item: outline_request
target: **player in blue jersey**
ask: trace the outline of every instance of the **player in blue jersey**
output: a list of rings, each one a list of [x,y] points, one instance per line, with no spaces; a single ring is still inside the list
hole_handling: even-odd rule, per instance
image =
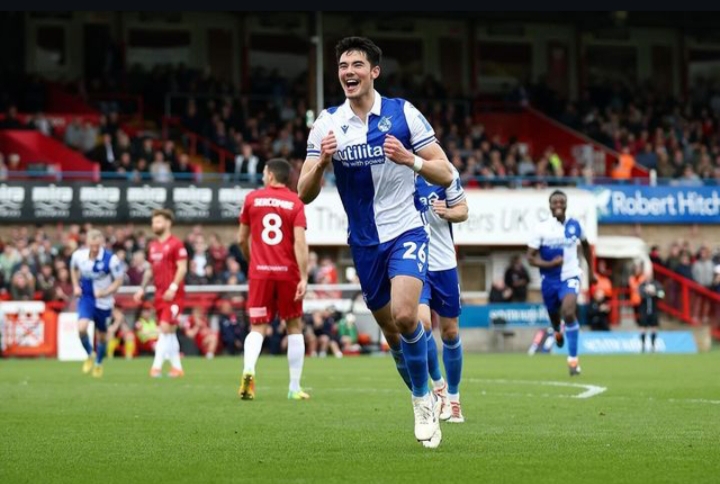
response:
[[[571,376],[579,375],[581,371],[578,359],[578,347],[579,325],[576,314],[578,296],[580,289],[581,268],[579,258],[579,246],[581,246],[583,254],[589,268],[589,281],[594,284],[595,278],[591,260],[591,250],[584,231],[577,219],[566,217],[567,197],[565,193],[556,189],[549,197],[551,216],[537,226],[528,246],[527,256],[530,264],[539,268],[541,277],[541,288],[543,300],[549,315],[558,347],[562,347],[566,335],[568,342],[568,367]],[[561,319],[565,324],[564,335],[561,326]]]
[[[123,283],[124,275],[124,269],[118,257],[103,247],[104,238],[99,230],[93,229],[87,232],[86,247],[76,250],[71,257],[71,275],[75,296],[80,297],[77,305],[79,334],[82,345],[88,355],[83,367],[83,373],[89,373],[92,369],[92,376],[101,377],[103,373],[102,362],[106,352],[106,340],[107,328],[111,320],[114,303],[113,295]],[[98,343],[94,353],[87,331],[88,325],[92,321],[94,325]]]
[[[433,383],[433,390],[441,401],[441,419],[453,423],[464,423],[464,417],[460,406],[459,387],[462,370],[462,346],[459,334],[459,323],[458,318],[461,312],[460,290],[455,247],[453,239],[452,224],[465,221],[468,217],[468,206],[458,172],[453,168],[454,176],[452,184],[446,188],[430,184],[420,175],[416,180],[416,204],[424,215],[430,228],[430,238],[428,258],[428,270],[420,299],[419,314],[427,336],[429,373]],[[438,314],[443,346],[443,361],[448,382],[443,379],[440,369],[436,343],[432,335],[431,310]]]
[[[348,240],[366,303],[385,335],[401,374],[412,391],[416,440],[439,445],[441,438],[439,421],[440,401],[428,388],[427,345],[423,327],[418,320],[418,303],[427,267],[428,234],[414,202],[415,174],[420,173],[431,183],[447,187],[452,183],[451,165],[436,139],[432,127],[418,110],[404,99],[382,97],[373,87],[380,73],[381,50],[370,40],[362,37],[348,37],[337,43],[338,78],[347,99],[343,105],[322,110],[308,137],[307,155],[298,183],[298,194],[305,204],[312,202],[320,191],[325,170],[332,162],[338,191],[349,221]]]

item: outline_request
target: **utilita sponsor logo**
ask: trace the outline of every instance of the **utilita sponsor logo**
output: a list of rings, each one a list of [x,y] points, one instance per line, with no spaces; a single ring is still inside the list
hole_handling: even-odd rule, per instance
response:
[[[21,187],[9,186],[5,184],[0,184],[0,218],[17,218],[21,216],[22,207],[25,197],[25,188]]]
[[[338,152],[334,155],[334,158],[342,162],[343,166],[350,167],[366,166],[385,162],[385,155],[382,146],[371,146],[367,144],[360,144],[349,146]]]

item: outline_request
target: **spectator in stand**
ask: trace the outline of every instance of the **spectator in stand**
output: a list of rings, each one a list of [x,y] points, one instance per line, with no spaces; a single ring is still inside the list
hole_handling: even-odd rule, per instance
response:
[[[89,121],[85,121],[81,131],[79,145],[79,150],[89,156],[93,154],[98,142],[99,130]]]
[[[692,272],[693,280],[707,289],[712,290],[715,277],[714,269],[715,265],[712,260],[710,251],[708,247],[703,245],[699,251],[699,256],[692,266]],[[693,306],[695,310],[694,315],[695,319],[703,324],[707,324],[712,306],[712,302],[702,297],[698,303]]]
[[[312,357],[318,356],[322,358],[327,356],[328,348],[338,358],[343,357],[336,338],[337,330],[336,325],[331,313],[330,309],[314,311],[308,319],[306,316],[306,337],[308,350]]]
[[[66,128],[64,135],[64,141],[66,145],[72,148],[77,150],[81,150],[83,133],[82,128],[82,123],[80,117],[74,117],[71,121]]]
[[[241,153],[236,156],[234,162],[226,165],[226,170],[231,170],[232,180],[237,181],[248,181],[253,184],[257,184],[260,180],[264,165],[258,156],[253,153],[252,146],[248,143],[243,143],[241,149]]]
[[[107,329],[107,336],[108,340],[107,353],[107,358],[113,358],[118,348],[122,345],[123,354],[126,359],[131,359],[135,356],[136,350],[136,337],[134,332],[128,323],[121,308],[115,307],[112,312],[112,322]]]
[[[120,158],[126,153],[132,156],[133,149],[132,149],[130,137],[123,131],[117,131],[117,139],[115,145],[115,153],[118,158]]]
[[[489,303],[507,303],[511,301],[512,295],[512,289],[506,286],[505,283],[504,278],[498,278],[493,282],[489,296]]]
[[[20,130],[25,129],[25,127],[18,118],[18,113],[16,105],[11,105],[7,108],[5,119],[0,121],[0,129],[15,130]]]
[[[139,317],[137,319],[134,326],[136,337],[137,335],[138,348],[141,353],[154,354],[154,350],[159,336],[159,328],[150,308],[145,305],[140,311]]]
[[[147,262],[145,258],[145,253],[139,250],[134,252],[132,256],[130,265],[126,273],[128,278],[128,284],[132,286],[137,286],[141,284],[142,278],[146,268]]]
[[[102,137],[102,143],[96,147],[92,154],[90,155],[92,159],[98,163],[102,172],[115,172],[117,168],[119,160],[114,147],[111,134],[105,133]]]
[[[67,303],[65,309],[69,309],[67,305],[70,303],[73,296],[73,287],[69,271],[66,265],[61,264],[59,269],[57,271],[57,279],[55,283],[55,296],[54,300]]]
[[[154,161],[150,164],[149,170],[153,181],[157,183],[169,183],[173,181],[173,177],[170,164],[164,159],[164,154],[160,151],[156,151],[154,157]]]
[[[49,301],[54,300],[56,280],[53,274],[53,268],[51,264],[47,263],[42,265],[40,272],[37,277],[36,282],[36,289],[42,293],[42,299],[45,301]]]
[[[640,310],[641,296],[639,289],[640,285],[645,281],[647,277],[644,271],[644,264],[641,262],[636,262],[633,267],[633,271],[628,280],[629,292],[629,299],[634,312],[635,321],[639,322],[640,315],[639,310]]]
[[[171,166],[172,172],[175,178],[182,181],[193,181],[194,179],[195,172],[190,162],[190,156],[186,153],[182,153],[177,157],[177,161]]]
[[[231,256],[226,259],[226,265],[227,269],[222,273],[221,277],[221,281],[225,284],[230,284],[230,280],[233,278],[237,281],[236,284],[246,283],[246,276],[242,271],[239,262],[233,257]]]
[[[197,306],[193,308],[192,313],[187,320],[185,324],[185,335],[194,341],[201,354],[208,359],[213,359],[217,351],[219,340],[219,332],[211,328],[207,316],[202,308]]]
[[[17,272],[12,276],[10,290],[11,300],[16,301],[28,301],[34,299],[34,292],[30,282],[25,274],[21,272]]]
[[[527,289],[530,279],[529,274],[522,261],[521,256],[515,255],[511,260],[511,265],[505,270],[504,280],[505,286],[512,290],[511,302],[526,302],[527,298]]]
[[[610,327],[609,323],[610,305],[608,302],[602,289],[598,288],[593,292],[593,297],[587,309],[587,321],[592,331],[609,331]]]
[[[142,141],[142,143],[140,147],[135,154],[135,159],[155,160],[155,151],[153,147],[153,139],[149,137],[145,137]]]
[[[46,136],[52,137],[54,135],[54,131],[52,125],[42,112],[38,112],[35,116],[32,117],[28,120],[27,127],[29,129],[38,131]]]
[[[338,277],[337,268],[332,258],[328,256],[325,256],[321,258],[319,267],[316,274],[316,283],[330,285],[338,284]],[[317,298],[327,298],[332,299],[341,297],[341,291],[324,289],[316,291]]]
[[[660,251],[660,247],[657,245],[653,245],[650,250],[649,257],[652,263],[655,264],[663,265],[662,257],[661,256]]]
[[[220,335],[224,350],[231,355],[235,355],[240,354],[243,350],[244,340],[249,328],[247,328],[243,321],[238,318],[234,311],[230,301],[224,298],[219,305],[219,317],[218,321],[220,330]]]
[[[212,233],[209,237],[209,242],[207,252],[209,265],[212,265],[215,273],[221,275],[225,269],[226,261],[228,257],[228,250],[221,242],[217,233]]]
[[[0,181],[5,181],[9,179],[9,169],[5,162],[4,154],[0,153]]]
[[[338,327],[337,329],[341,351],[344,353],[355,353],[360,352],[361,348],[359,341],[359,336],[356,324],[356,316],[351,313],[346,313],[338,322]]]
[[[268,326],[266,332],[266,336],[264,344],[267,348],[270,354],[277,355],[284,353],[287,349],[287,329],[285,320],[276,317]]]
[[[162,152],[164,160],[168,162],[171,166],[177,166],[178,162],[174,141],[169,139],[164,141],[163,146]]]
[[[8,170],[9,174],[16,173],[23,171],[21,164],[21,159],[18,153],[10,153],[8,157]]]
[[[627,145],[622,147],[621,152],[617,159],[611,172],[611,176],[614,180],[621,181],[629,180],[632,176],[632,170],[635,164],[634,158],[630,153],[630,149]]]

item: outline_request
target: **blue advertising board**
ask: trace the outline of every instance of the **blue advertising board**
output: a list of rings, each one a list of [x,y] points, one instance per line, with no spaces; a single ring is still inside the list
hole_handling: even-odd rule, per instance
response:
[[[580,335],[578,352],[580,356],[587,354],[629,354],[641,352],[640,332],[636,331],[624,331],[594,332],[582,331]],[[656,353],[698,353],[698,348],[694,337],[691,331],[658,331],[655,348]],[[561,349],[553,345],[552,353],[567,355],[567,343]],[[646,339],[645,350],[650,351],[650,340],[649,335]]]
[[[636,223],[659,224],[685,224],[689,223],[706,224],[717,224],[720,220],[720,187],[704,186],[660,186],[604,185],[585,187],[595,195],[598,220],[599,224],[619,224]]]

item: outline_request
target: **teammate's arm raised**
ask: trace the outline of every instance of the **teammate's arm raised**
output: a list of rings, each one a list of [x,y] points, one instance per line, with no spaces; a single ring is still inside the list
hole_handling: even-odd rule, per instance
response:
[[[297,286],[295,297],[295,301],[301,300],[304,296],[307,288],[308,270],[308,247],[306,239],[306,231],[304,227],[298,226],[293,227],[294,233],[294,251],[300,274],[300,280]]]

